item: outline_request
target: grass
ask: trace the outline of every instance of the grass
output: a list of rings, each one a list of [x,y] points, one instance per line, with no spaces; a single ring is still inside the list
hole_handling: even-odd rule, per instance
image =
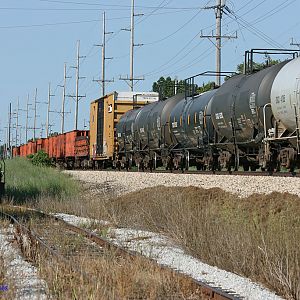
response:
[[[286,298],[291,299],[300,299],[300,198],[294,195],[288,194],[273,193],[269,195],[253,195],[245,199],[241,199],[236,196],[216,188],[208,190],[194,187],[158,187],[145,189],[116,198],[97,196],[88,188],[85,193],[91,192],[92,196],[84,195],[84,199],[89,199],[89,202],[78,198],[73,204],[69,201],[57,203],[39,202],[41,208],[47,210],[63,211],[79,215],[108,220],[119,226],[132,227],[160,232],[168,235],[181,245],[190,253],[207,263],[252,279],[254,281],[259,282]]]
[[[11,160],[6,160],[6,195],[10,201],[16,204],[22,203],[25,201],[33,201],[41,197],[63,198],[68,197],[73,197],[80,192],[77,184],[67,176],[55,169],[47,167],[34,166],[29,160],[22,158],[16,158]]]

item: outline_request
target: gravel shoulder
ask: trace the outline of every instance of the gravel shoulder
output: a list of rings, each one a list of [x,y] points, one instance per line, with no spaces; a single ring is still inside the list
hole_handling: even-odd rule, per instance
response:
[[[64,171],[78,180],[95,185],[100,184],[102,189],[107,186],[115,196],[118,196],[149,187],[161,186],[190,186],[201,187],[207,189],[216,187],[231,193],[236,194],[240,197],[246,197],[254,193],[263,194],[267,194],[272,192],[289,193],[300,196],[300,178],[286,177],[249,176],[231,175],[176,174],[166,173],[150,173],[102,171]]]

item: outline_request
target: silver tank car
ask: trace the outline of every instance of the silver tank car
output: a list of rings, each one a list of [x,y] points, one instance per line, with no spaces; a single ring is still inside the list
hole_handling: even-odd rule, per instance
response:
[[[144,107],[137,117],[136,120],[137,138],[140,143],[141,150],[148,148],[153,150],[169,146],[172,144],[171,134],[169,128],[169,120],[170,114],[175,105],[184,98],[184,94],[179,94],[165,100],[150,104]]]
[[[233,141],[233,136],[235,133],[236,143],[243,143],[258,142],[263,139],[264,127],[263,109],[264,105],[270,102],[271,88],[275,77],[287,62],[286,61],[279,64],[269,67],[251,75],[241,75],[235,76],[223,84],[213,98],[210,104],[212,120],[215,128],[219,136],[219,141],[224,141],[224,136],[227,141]],[[268,128],[272,128],[271,111],[269,111],[266,119]]]
[[[273,113],[276,120],[281,125],[291,133],[295,131],[298,126],[299,129],[299,124],[296,123],[296,118],[298,118],[298,123],[299,123],[300,109],[300,57],[291,61],[284,66],[277,75],[273,83],[271,94],[271,104]]]
[[[135,147],[136,139],[135,137],[136,127],[135,123],[137,115],[141,112],[142,108],[140,108],[135,110],[131,110],[127,112],[122,116],[117,124],[116,128],[117,134],[117,139],[119,147],[119,150],[126,151],[131,151]]]
[[[196,148],[201,145],[208,143],[211,138],[212,134],[212,124],[210,118],[210,116],[206,116],[206,109],[207,105],[217,90],[212,90],[199,95],[193,98],[182,99],[174,108],[171,113],[170,118],[170,129],[177,143],[179,148]]]

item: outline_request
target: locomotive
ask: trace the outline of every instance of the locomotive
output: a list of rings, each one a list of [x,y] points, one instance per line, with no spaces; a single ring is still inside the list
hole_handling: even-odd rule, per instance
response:
[[[167,169],[187,169],[191,166],[196,166],[199,171],[209,169],[213,171],[224,169],[237,171],[240,166],[246,171],[254,171],[258,169],[267,170],[271,173],[278,171],[283,167],[289,169],[293,175],[295,170],[300,164],[300,136],[299,132],[300,94],[300,58],[296,57],[266,68],[257,72],[248,72],[231,77],[222,85],[215,89],[198,95],[185,93],[176,95],[168,99],[147,105],[138,109],[129,111],[122,116],[116,127],[118,150],[116,159],[120,167],[129,167],[134,164],[141,168],[155,168],[163,164]],[[245,68],[253,65],[253,61],[245,61]],[[251,49],[251,59],[255,52]]]
[[[13,149],[13,156],[26,156],[43,149],[55,163],[70,168],[82,167],[87,168],[104,168],[108,166],[128,169],[134,165],[141,169],[153,169],[162,166],[170,170],[177,169],[188,170],[191,165],[200,170],[238,170],[241,166],[245,171],[266,170],[272,173],[284,167],[295,175],[295,169],[300,167],[300,132],[299,128],[300,98],[300,59],[296,50],[286,50],[277,53],[283,54],[293,53],[293,59],[286,60],[258,71],[253,70],[253,53],[265,54],[267,50],[276,53],[279,49],[253,49],[245,52],[244,73],[232,76],[222,85],[204,93],[196,94],[194,87],[195,77],[209,74],[205,72],[187,79],[185,91],[167,99],[159,99],[158,93],[113,92],[92,102],[90,108],[90,130],[70,132],[44,139],[39,139]]]

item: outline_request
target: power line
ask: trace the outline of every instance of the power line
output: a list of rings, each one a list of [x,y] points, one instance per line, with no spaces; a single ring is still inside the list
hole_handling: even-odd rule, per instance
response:
[[[0,7],[0,10],[8,10],[15,11],[13,10],[26,11],[95,11],[95,10],[99,11],[103,10],[108,11],[127,11],[130,9],[126,8],[76,8],[37,8],[17,7]],[[185,11],[191,10],[195,10],[202,9],[199,7],[164,7],[161,9],[170,10],[187,10]],[[140,6],[140,8],[145,9],[155,9],[160,7],[146,7]]]
[[[132,8],[131,7],[130,5],[110,4],[90,3],[83,2],[69,1],[48,0],[47,0],[40,0],[40,2],[60,3],[61,4],[72,4],[89,6],[93,6],[110,7],[114,7],[123,8],[128,10]],[[196,6],[192,7],[166,7],[165,5],[164,9],[171,10],[175,9],[188,10],[198,9],[201,8]],[[137,5],[134,7],[138,8],[147,9],[154,9],[161,8],[161,6],[149,6]]]

